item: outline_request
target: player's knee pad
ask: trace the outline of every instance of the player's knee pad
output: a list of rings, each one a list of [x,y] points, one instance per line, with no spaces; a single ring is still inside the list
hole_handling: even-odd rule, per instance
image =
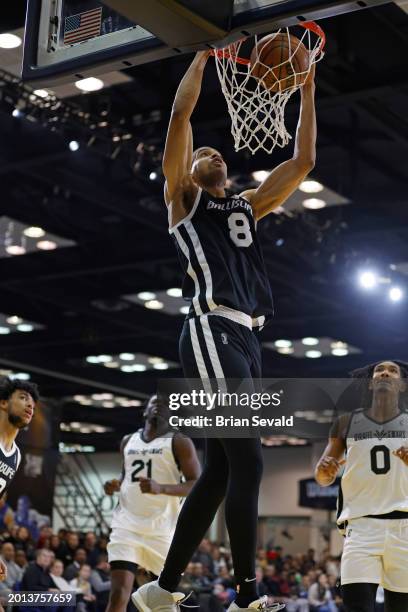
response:
[[[342,585],[341,590],[344,604],[346,608],[347,612],[373,612],[375,605],[375,601],[377,588],[377,584],[363,583],[355,583],[351,584]]]

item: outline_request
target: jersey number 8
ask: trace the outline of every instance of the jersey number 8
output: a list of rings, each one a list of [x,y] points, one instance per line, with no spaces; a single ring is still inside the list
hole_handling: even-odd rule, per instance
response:
[[[229,215],[228,220],[229,234],[231,239],[237,247],[247,247],[251,245],[253,241],[250,225],[248,220],[244,213],[240,212],[234,212]]]

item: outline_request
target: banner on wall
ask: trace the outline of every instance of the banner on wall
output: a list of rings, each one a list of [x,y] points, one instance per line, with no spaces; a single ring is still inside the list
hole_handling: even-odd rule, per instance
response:
[[[326,510],[331,511],[336,510],[337,499],[339,494],[340,478],[337,479],[332,485],[325,487],[319,485],[314,478],[313,478],[299,480],[299,500],[298,505],[302,507]]]
[[[20,449],[22,458],[20,466],[8,492],[7,502],[14,512],[14,522],[18,525],[27,527],[35,538],[40,528],[51,523],[56,472],[59,454],[58,450],[59,434],[59,406],[41,402],[36,408],[35,415],[29,427],[18,434],[16,442]]]

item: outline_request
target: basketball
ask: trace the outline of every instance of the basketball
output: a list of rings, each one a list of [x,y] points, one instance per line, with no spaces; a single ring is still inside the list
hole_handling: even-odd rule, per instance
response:
[[[286,90],[303,84],[307,78],[309,66],[309,53],[304,44],[295,35],[284,33],[274,33],[266,36],[259,40],[256,46],[253,48],[250,59],[251,65],[251,74],[256,78],[260,79],[265,88],[278,92]]]

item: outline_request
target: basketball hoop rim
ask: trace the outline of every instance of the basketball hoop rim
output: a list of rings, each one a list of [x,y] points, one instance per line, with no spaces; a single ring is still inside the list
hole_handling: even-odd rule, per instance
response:
[[[319,44],[318,54],[323,54],[326,42],[326,36],[324,31],[316,22],[312,21],[307,21],[303,22],[300,22],[296,25],[300,26],[312,32],[317,35],[320,39],[320,46]],[[243,58],[237,55],[235,57],[229,50],[235,43],[233,43],[222,49],[212,49],[211,54],[212,56],[216,56],[221,59],[230,59],[234,61],[238,64],[245,65],[250,65],[251,61],[249,60],[251,59]],[[246,40],[246,38],[243,38],[236,41],[237,43]]]

